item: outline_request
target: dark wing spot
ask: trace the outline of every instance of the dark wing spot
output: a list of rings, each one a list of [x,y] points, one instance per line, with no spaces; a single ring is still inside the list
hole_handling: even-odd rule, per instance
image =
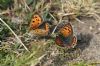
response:
[[[34,16],[34,18],[37,18],[37,16]]]
[[[37,21],[40,21],[38,18]]]
[[[67,30],[68,30],[66,26],[64,29]]]
[[[39,24],[41,23],[36,23]]]
[[[34,22],[36,21],[31,21]]]
[[[71,31],[69,28],[68,31]]]
[[[69,32],[68,33],[72,32],[70,31],[72,30],[68,29]]]
[[[38,19],[36,19],[36,21],[41,21]]]

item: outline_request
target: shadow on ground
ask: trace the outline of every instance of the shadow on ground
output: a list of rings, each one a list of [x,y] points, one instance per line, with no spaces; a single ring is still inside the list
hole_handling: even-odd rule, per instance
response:
[[[82,34],[81,32],[81,34],[77,36],[77,41],[78,39],[77,44],[75,48],[77,48],[81,49],[82,52],[86,47],[87,49],[90,44],[90,42],[93,37],[93,35],[91,34]]]

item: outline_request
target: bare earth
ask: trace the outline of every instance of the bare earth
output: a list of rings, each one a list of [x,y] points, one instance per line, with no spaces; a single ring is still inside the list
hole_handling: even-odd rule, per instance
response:
[[[84,36],[82,40],[81,38],[81,42],[84,38],[86,42],[87,43],[80,43],[80,47],[81,45],[80,49],[85,48],[82,50],[82,54],[77,58],[74,60],[85,60],[89,62],[93,62],[100,63],[100,51],[99,53],[100,49],[100,22],[98,22],[93,18],[83,18],[80,20],[86,23],[84,24],[79,23],[76,25],[75,26],[77,29],[76,33],[77,31],[77,33],[81,33],[85,35],[85,38]],[[85,46],[82,46],[83,45]]]
[[[77,45],[74,49],[66,50],[61,48],[61,49],[55,45],[49,47],[48,51],[47,49],[47,55],[35,66],[66,66],[68,62],[74,62],[83,61],[91,63],[100,63],[100,51],[99,53],[100,49],[100,23],[95,20],[94,18],[88,17],[83,17],[79,18],[80,20],[84,22],[84,23],[77,22],[77,21],[72,22],[72,25],[74,29],[75,34],[77,35],[77,39],[78,41]]]

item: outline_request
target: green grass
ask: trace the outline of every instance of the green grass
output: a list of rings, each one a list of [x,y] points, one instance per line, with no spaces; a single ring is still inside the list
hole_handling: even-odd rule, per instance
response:
[[[58,26],[59,22],[63,22],[62,16],[68,16],[70,15],[72,19],[77,20],[80,22],[82,22],[76,17],[82,16],[91,17],[91,16],[95,18],[98,21],[96,22],[100,22],[100,17],[97,15],[100,14],[100,10],[98,5],[97,4],[98,2],[93,1],[95,0],[65,0],[67,2],[62,2],[63,0],[52,0],[49,2],[44,1],[46,0],[36,0],[38,1],[32,0],[27,0],[27,2],[20,1],[18,2],[14,0],[14,4],[10,6],[13,6],[12,11],[13,16],[11,15],[7,16],[6,14],[10,11],[8,10],[9,6],[8,5],[11,0],[6,1],[4,0],[0,0],[0,18],[2,18],[11,28],[16,33],[18,37],[20,36],[22,37],[22,41],[28,48],[30,51],[31,52],[27,52],[21,44],[17,42],[14,36],[10,31],[4,24],[0,22],[0,29],[4,29],[2,30],[0,30],[0,62],[0,66],[31,66],[31,65],[35,66],[35,64],[37,64],[46,53],[46,51],[49,51],[49,47],[54,44],[54,39],[52,39],[48,42],[42,42],[42,44],[40,40],[40,42],[35,42],[35,43],[32,41],[28,42],[27,39],[29,39],[29,37],[24,37],[24,34],[28,33],[29,25],[31,18],[32,14],[36,12],[38,12],[42,17],[44,21],[49,20],[53,21],[56,26],[57,24]],[[78,63],[71,62],[73,63],[69,63],[68,62],[69,66],[88,66],[88,63],[87,63],[83,61],[81,62],[76,62]],[[66,50],[65,49],[58,46],[54,46],[62,53]],[[11,17],[13,17],[17,20],[22,20],[22,22],[18,21],[15,21],[15,23],[13,23]],[[13,39],[15,39],[15,41],[6,39],[6,38],[11,37]],[[28,4],[32,3],[31,5],[27,7],[26,5],[30,5]],[[31,46],[31,48],[30,48],[27,46]],[[66,56],[71,56],[70,54]],[[18,17],[19,19],[15,18]],[[16,25],[17,27],[17,28],[15,27]],[[33,3],[31,2],[34,1]],[[17,6],[18,5],[20,6]],[[26,40],[26,43],[25,41]],[[10,42],[12,43],[9,43]]]
[[[69,66],[88,66],[90,65],[85,62],[81,61],[79,62],[74,63],[72,62],[73,63],[68,63]]]

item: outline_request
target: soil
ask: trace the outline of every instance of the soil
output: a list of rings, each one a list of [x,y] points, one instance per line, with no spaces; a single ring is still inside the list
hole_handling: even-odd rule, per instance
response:
[[[100,23],[95,20],[94,18],[90,17],[80,17],[82,18],[78,18],[83,22],[85,23],[83,23],[75,21],[71,22],[74,30],[75,35],[77,35],[77,39],[78,41],[76,47],[72,49],[68,50],[63,49],[58,47],[55,45],[54,45],[50,47],[49,46],[49,51],[45,57],[40,61],[41,62],[36,65],[37,66],[66,66],[67,62],[73,62],[84,61],[88,63],[88,62],[91,63],[100,63],[100,51],[99,53],[100,49]]]
[[[89,62],[100,63],[100,51],[99,53],[100,49],[100,23],[98,22],[93,18],[89,17],[84,17],[86,18],[82,18],[81,21],[85,22],[83,23],[85,24],[79,23],[76,25],[74,26],[78,29],[76,30],[77,34],[84,34],[83,40],[82,38],[81,41],[84,41],[85,39],[86,43],[79,43],[80,46],[79,47],[82,51],[80,56],[79,57],[75,59],[75,61],[78,60],[76,61],[81,60],[86,60],[84,61]],[[82,46],[83,45],[85,46]],[[83,48],[85,49],[82,49]]]

